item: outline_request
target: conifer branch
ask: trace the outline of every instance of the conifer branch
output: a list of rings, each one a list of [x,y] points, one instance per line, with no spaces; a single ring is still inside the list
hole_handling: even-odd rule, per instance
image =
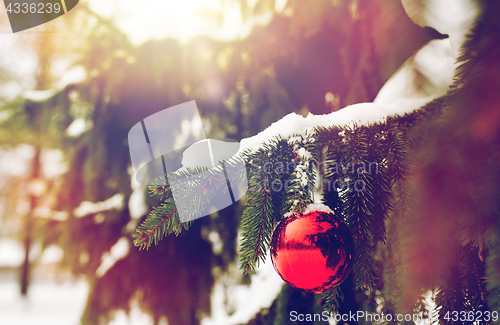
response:
[[[349,177],[353,187],[344,191],[341,195],[345,207],[344,211],[347,219],[347,223],[351,231],[355,243],[354,270],[356,282],[356,287],[362,289],[371,289],[376,277],[375,272],[373,254],[373,246],[372,229],[375,218],[373,214],[375,205],[373,194],[373,176],[363,172],[359,173],[355,170]],[[348,156],[352,157],[352,162],[355,167],[358,164],[366,166],[368,162],[368,140],[365,132],[361,128],[346,132],[349,153]],[[360,191],[356,184],[362,184],[366,187]]]
[[[389,218],[389,213],[393,207],[392,203],[393,199],[393,195],[391,185],[391,176],[387,167],[387,161],[389,149],[389,145],[387,135],[387,125],[377,125],[371,128],[363,128],[362,130],[366,132],[368,143],[368,166],[364,166],[363,171],[371,176],[370,178],[373,182],[370,186],[371,190],[369,196],[373,196],[373,209],[372,213],[374,217],[372,232],[374,243],[381,242],[386,243],[387,237],[385,221]]]
[[[480,260],[478,249],[471,244],[468,244],[462,247],[462,257],[461,274],[464,284],[464,295],[467,299],[467,303],[464,307],[471,311],[483,311],[488,310],[486,298],[487,297],[486,288],[486,284],[485,263]]]
[[[151,244],[150,238],[152,238],[159,229],[164,226],[164,224],[170,220],[175,213],[177,213],[177,209],[175,208],[166,216],[161,216],[162,220],[156,225],[147,232],[146,233],[142,232],[139,232],[140,237],[136,237],[134,244],[141,247],[141,249],[143,248],[148,249]],[[146,224],[144,222],[141,226],[140,230],[146,230],[148,229],[148,225],[151,225],[151,223]]]
[[[263,238],[264,223],[274,222],[266,214],[269,210],[271,197],[269,177],[270,172],[266,170],[261,164],[261,160],[268,155],[265,149],[259,149],[257,153],[250,156],[249,184],[247,206],[243,213],[241,225],[243,232],[240,247],[241,254],[240,261],[240,267],[245,273],[249,273],[255,266],[259,258],[264,258],[267,247]],[[270,243],[270,235],[267,231],[266,235],[269,237],[266,243]],[[269,151],[270,147],[265,148]]]
[[[344,300],[344,298],[341,289],[337,286],[328,291],[322,293],[323,311],[325,311],[329,314],[334,314],[338,312],[339,308],[339,303]]]
[[[243,213],[241,225],[242,229],[242,238],[240,246],[240,268],[246,274],[252,271],[259,260],[265,261],[266,252],[270,244],[273,228],[277,218],[275,215],[277,208],[272,204],[277,202],[276,197],[273,203],[272,187],[273,183],[277,178],[277,174],[273,168],[274,164],[261,165],[262,160],[275,156],[274,152],[276,149],[276,141],[259,149],[256,153],[249,156],[250,165],[249,174],[249,182],[247,206]]]
[[[220,188],[227,190],[224,186],[226,183],[222,165],[220,165],[213,169],[209,170],[205,168],[194,168],[168,174],[168,184],[149,187],[150,194],[166,198],[162,204],[151,211],[148,217],[137,229],[137,233],[132,236],[135,237],[134,244],[142,249],[147,249],[154,243],[156,246],[162,238],[169,234],[174,233],[178,236],[183,229],[187,230],[195,219],[201,216],[206,211],[211,199]],[[235,178],[239,179],[245,175],[244,171],[237,168],[231,168],[230,178]],[[181,223],[179,215],[179,208],[183,209],[184,213],[188,213],[188,221]],[[224,162],[233,166],[237,166],[234,160],[231,159]],[[179,194],[175,201],[173,197],[173,193]]]
[[[393,124],[391,124],[388,133],[388,141],[389,145],[388,158],[389,163],[388,168],[394,189],[396,200],[395,211],[396,217],[400,216],[404,217],[409,214],[410,206],[410,199],[408,193],[408,174],[410,169],[409,152],[410,150],[408,142],[405,138],[404,134]]]
[[[486,283],[485,278],[485,266],[478,256],[478,249],[471,244],[461,245],[457,242],[457,246],[455,249],[456,258],[448,270],[443,282],[441,284],[437,295],[435,299],[436,304],[436,308],[433,313],[435,318],[439,320],[441,324],[453,324],[453,314],[455,310],[466,314],[464,315],[476,315],[478,311],[482,313],[488,310],[485,292]],[[473,323],[465,317],[462,317],[462,323]]]
[[[243,213],[241,226],[243,231],[241,246],[240,269],[247,273],[254,269],[256,263],[260,260],[265,261],[266,252],[269,247],[274,225],[281,219],[283,214],[290,212],[302,212],[308,204],[312,202],[312,193],[315,177],[313,158],[307,156],[306,146],[310,141],[299,136],[293,140],[275,139],[266,144],[254,154],[247,155],[251,166],[249,173],[249,186],[247,206]]]

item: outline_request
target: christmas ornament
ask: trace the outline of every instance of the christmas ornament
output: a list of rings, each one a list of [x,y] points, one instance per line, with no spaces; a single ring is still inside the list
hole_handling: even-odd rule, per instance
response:
[[[292,213],[279,222],[273,234],[271,244],[271,257],[274,268],[284,281],[292,286],[306,291],[318,293],[326,291],[340,284],[349,274],[352,268],[352,258],[354,246],[350,232],[346,225],[325,206],[321,205],[307,208],[304,214]]]

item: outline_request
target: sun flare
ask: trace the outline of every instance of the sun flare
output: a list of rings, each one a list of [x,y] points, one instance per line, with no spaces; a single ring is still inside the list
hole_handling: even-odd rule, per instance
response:
[[[207,35],[217,39],[228,40],[244,36],[248,33],[253,25],[266,23],[271,18],[271,13],[248,19],[243,21],[239,4],[232,0],[191,0],[185,1],[163,0],[144,0],[140,2],[133,0],[117,0],[113,1],[87,0],[91,9],[104,17],[113,19],[119,28],[125,32],[136,45],[151,39],[162,39],[168,37],[176,38],[182,42],[186,42],[196,36],[201,35]]]

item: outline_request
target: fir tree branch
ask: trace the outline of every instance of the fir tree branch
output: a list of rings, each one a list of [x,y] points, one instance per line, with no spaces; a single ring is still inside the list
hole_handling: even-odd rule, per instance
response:
[[[478,248],[473,246],[472,244],[468,244],[462,247],[461,270],[461,275],[464,286],[464,294],[466,301],[464,308],[470,311],[488,311],[486,297],[487,297],[486,288],[486,281],[485,266],[484,262],[480,260],[479,255]]]
[[[366,132],[368,143],[368,166],[364,166],[364,172],[370,174],[373,182],[370,186],[373,198],[373,212],[374,220],[372,232],[374,243],[381,242],[386,243],[387,237],[385,221],[389,218],[389,212],[393,207],[392,203],[393,197],[391,186],[391,176],[387,167],[387,158],[389,145],[387,137],[386,125],[378,125],[371,128],[362,128],[362,131]]]
[[[374,216],[373,214],[375,205],[373,194],[373,176],[367,173],[359,173],[354,167],[359,164],[365,166],[369,163],[366,159],[368,156],[368,140],[365,132],[360,129],[355,129],[352,131],[346,132],[346,136],[349,150],[348,156],[352,157],[353,173],[349,175],[349,179],[352,183],[352,187],[344,191],[341,196],[345,204],[344,212],[355,243],[354,270],[356,281],[356,287],[358,288],[371,290],[373,284],[376,278],[375,274],[373,253],[372,229],[374,221]],[[367,186],[360,191],[356,184],[363,184]]]
[[[404,134],[394,124],[390,124],[388,134],[388,145],[389,143],[388,160],[389,164],[388,167],[394,189],[396,199],[396,203],[395,207],[396,217],[400,216],[404,217],[409,214],[410,206],[410,199],[408,193],[408,174],[410,169],[409,154],[410,149],[408,142],[405,138]]]
[[[150,187],[150,191],[153,195],[166,196],[168,197],[160,206],[155,208],[150,212],[149,216],[137,229],[137,234],[133,234],[135,245],[147,250],[154,242],[156,246],[159,241],[167,235],[173,233],[179,235],[183,228],[188,230],[193,220],[201,216],[206,210],[212,198],[218,189],[225,188],[226,181],[222,169],[222,165],[213,169],[199,168],[189,169],[175,173],[168,174],[169,185],[155,186]],[[179,208],[184,209],[184,213],[188,212],[188,222],[180,223],[179,212]],[[241,177],[237,174],[246,174],[236,168],[232,168],[232,173],[229,177]],[[236,164],[234,161],[229,160],[224,163]],[[173,199],[174,194],[178,194],[176,200]]]
[[[323,307],[323,311],[325,311],[329,314],[334,314],[338,312],[339,308],[339,304],[344,298],[341,290],[340,287],[335,287],[330,290],[323,293],[322,294]]]
[[[271,189],[273,183],[278,177],[275,168],[277,155],[275,154],[279,141],[275,140],[269,144],[260,149],[254,154],[248,156],[251,167],[249,171],[249,182],[247,206],[243,213],[241,225],[242,231],[242,238],[240,246],[240,268],[246,274],[252,271],[259,260],[265,261],[266,252],[270,244],[273,229],[275,223],[278,218],[275,213],[280,210],[272,204],[280,201],[279,195],[273,197]]]

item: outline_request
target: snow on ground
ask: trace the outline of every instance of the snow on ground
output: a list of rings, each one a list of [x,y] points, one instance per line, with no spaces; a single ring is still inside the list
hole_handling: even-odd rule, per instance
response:
[[[29,288],[28,298],[22,298],[20,294],[17,272],[2,271],[2,268],[16,268],[20,266],[23,260],[24,249],[18,241],[3,238],[0,242],[0,324],[29,325],[77,325],[84,309],[89,289],[87,282],[82,278],[74,280],[40,279],[35,279]],[[247,323],[251,318],[263,308],[269,307],[283,286],[283,282],[274,270],[268,253],[266,263],[261,265],[253,276],[250,285],[237,284],[241,276],[237,266],[233,264],[233,270],[218,277],[212,293],[212,315],[202,320],[202,325],[226,325]],[[122,311],[118,311],[109,325],[152,325],[153,321],[150,316],[142,312],[137,301],[132,301],[131,306],[131,311],[129,315]],[[121,238],[111,249],[109,254],[105,255],[97,273],[101,276],[119,259],[128,254],[129,244],[127,238]],[[60,261],[63,253],[59,246],[51,245],[41,255],[39,260],[41,264],[56,263]],[[165,320],[159,324],[168,324]],[[224,305],[226,300],[230,306]]]
[[[86,281],[82,279],[78,279],[73,281],[56,282],[52,281],[46,282],[36,281],[31,284],[27,298],[21,298],[19,286],[16,280],[6,282],[0,278],[0,324],[25,325],[77,325],[84,308],[88,293],[88,285]]]
[[[28,291],[28,296],[23,298],[20,294],[19,277],[19,270],[24,258],[24,246],[14,239],[4,238],[0,240],[0,324],[25,325],[77,325],[84,310],[89,291],[88,282],[83,278],[74,278],[50,273],[51,265],[57,265],[62,259],[64,253],[58,245],[50,245],[42,252],[39,244],[35,244],[30,252],[30,261],[35,262],[33,272],[33,279]],[[141,311],[137,303],[133,302],[131,306],[131,312],[129,316],[122,312],[116,313],[115,318],[109,325],[154,325],[151,317]],[[97,272],[101,277],[116,261],[128,254],[130,244],[127,239],[122,236],[108,253],[103,256],[103,260]]]
[[[69,325],[78,324],[88,295],[88,284],[83,278],[67,279],[58,279],[45,273],[42,277],[38,267],[50,266],[60,262],[63,256],[63,251],[59,246],[51,245],[42,252],[39,244],[35,244],[30,252],[30,262],[38,261],[34,266],[32,275],[33,279],[29,287],[28,296],[23,298],[20,294],[19,275],[19,269],[24,259],[24,246],[14,239],[4,238],[0,240],[0,324],[25,325]]]
[[[258,313],[261,309],[270,307],[272,303],[282,288],[284,282],[275,271],[270,258],[270,254],[268,251],[266,262],[256,269],[256,274],[252,275],[250,285],[238,284],[233,283],[237,280],[237,273],[242,272],[236,269],[228,274],[223,274],[217,278],[213,289],[211,299],[212,307],[211,316],[202,319],[201,325],[222,325],[245,324]],[[230,306],[226,309],[224,301],[228,301]],[[234,310],[234,313],[229,313],[228,309]]]

